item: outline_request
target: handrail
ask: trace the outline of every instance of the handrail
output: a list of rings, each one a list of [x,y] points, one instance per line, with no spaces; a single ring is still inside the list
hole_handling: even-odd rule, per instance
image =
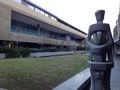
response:
[[[58,19],[58,17],[51,13],[39,6],[35,4],[30,1],[26,0],[23,0],[23,1],[32,6],[44,12],[45,13],[46,13],[51,16],[52,16],[57,19]]]

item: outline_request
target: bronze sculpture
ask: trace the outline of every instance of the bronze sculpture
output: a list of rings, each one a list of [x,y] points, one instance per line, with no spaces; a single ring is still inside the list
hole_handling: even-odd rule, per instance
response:
[[[114,44],[110,30],[110,28],[109,24],[103,23],[104,17],[104,15],[105,11],[103,10],[99,10],[94,14],[96,15],[97,23],[90,26],[89,29],[87,40],[87,44],[89,51],[89,59],[88,61],[91,73],[91,89],[89,90],[110,90],[110,81],[111,67],[112,69],[114,65],[113,58],[113,46]]]

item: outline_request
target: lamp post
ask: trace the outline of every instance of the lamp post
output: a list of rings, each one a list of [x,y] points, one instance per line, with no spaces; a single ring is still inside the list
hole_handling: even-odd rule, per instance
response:
[[[87,40],[87,44],[89,51],[89,58],[88,63],[90,68],[91,76],[91,86],[90,90],[111,90],[110,87],[110,80],[111,68],[113,68],[114,64],[113,60],[113,56],[112,52],[114,43],[113,42],[112,36],[110,31],[110,27],[109,24],[103,23],[104,17],[104,15],[105,11],[103,10],[99,10],[95,13],[96,17],[97,23],[90,26],[89,29]]]

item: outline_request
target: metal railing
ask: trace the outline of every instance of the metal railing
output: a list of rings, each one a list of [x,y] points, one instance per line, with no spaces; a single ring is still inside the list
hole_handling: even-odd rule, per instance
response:
[[[26,0],[17,0],[18,4],[19,3],[26,6],[31,9],[41,14],[42,14],[47,17],[52,19],[53,20],[54,20],[69,27],[77,31],[86,35],[88,35],[86,33],[82,31],[68,23],[59,18],[53,14],[39,6],[35,4],[30,1]],[[23,3],[24,3],[25,4],[23,4]],[[15,1],[16,1],[16,0],[15,0]]]

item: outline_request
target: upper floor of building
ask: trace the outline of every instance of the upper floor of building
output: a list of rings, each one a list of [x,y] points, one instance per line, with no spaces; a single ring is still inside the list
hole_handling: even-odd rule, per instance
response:
[[[76,31],[78,31],[78,32],[83,34],[83,37],[86,37],[88,35],[86,33],[73,26],[59,18],[55,15],[51,13],[43,8],[35,4],[28,0],[13,0],[16,1],[18,3],[23,5],[27,7],[36,12],[38,12],[38,13],[43,15],[48,18],[60,23],[73,29]],[[81,34],[81,36],[82,36],[82,35]]]
[[[81,40],[85,39],[87,35],[87,34],[73,26],[62,20],[56,16],[44,9],[27,0],[1,0],[0,3],[0,13],[1,11],[0,18],[0,40],[18,41],[26,42],[39,43],[57,44],[70,45],[77,45],[78,47],[78,43],[76,42],[81,42]]]

